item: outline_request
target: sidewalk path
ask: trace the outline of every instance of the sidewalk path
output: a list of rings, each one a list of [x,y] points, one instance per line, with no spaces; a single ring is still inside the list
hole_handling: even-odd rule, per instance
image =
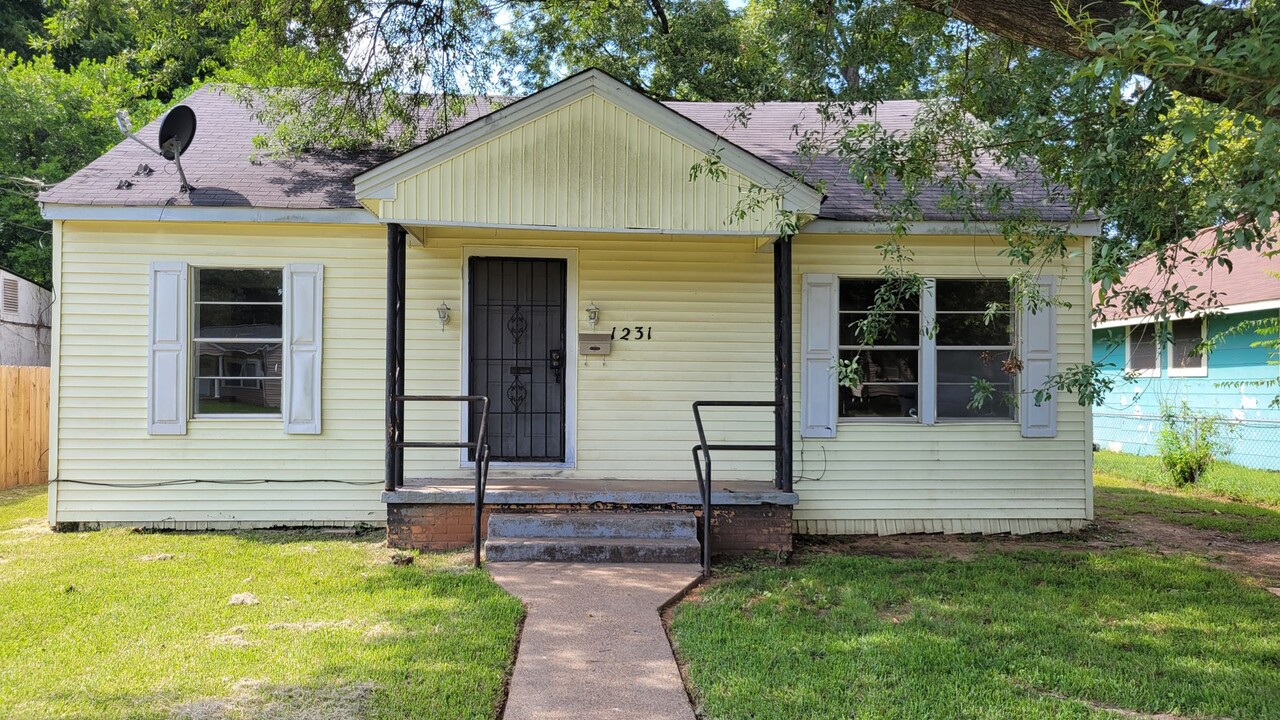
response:
[[[494,563],[486,566],[496,582],[525,603],[527,612],[503,720],[695,720],[678,669],[658,613],[659,607],[698,578],[698,565],[651,564]]]

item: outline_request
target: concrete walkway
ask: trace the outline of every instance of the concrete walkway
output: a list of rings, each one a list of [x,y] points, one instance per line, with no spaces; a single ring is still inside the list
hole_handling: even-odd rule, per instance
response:
[[[659,607],[698,578],[699,566],[680,564],[589,564],[504,562],[488,564],[488,571],[498,584],[524,602],[527,612],[503,720],[633,720],[695,720],[678,669],[658,613]]]

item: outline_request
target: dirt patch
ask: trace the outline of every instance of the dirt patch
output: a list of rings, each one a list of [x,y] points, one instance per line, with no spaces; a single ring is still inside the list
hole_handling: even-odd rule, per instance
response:
[[[1097,711],[1101,711],[1132,720],[1188,720],[1187,716],[1168,713],[1148,713],[1131,710],[1108,704],[1072,697],[1051,691],[1038,689],[1014,680],[1014,684],[1021,686],[1032,692],[1044,696],[1066,701],[1077,702]],[[1209,718],[1203,720],[1230,720],[1230,718]]]
[[[52,530],[44,520],[37,520],[0,531],[0,538],[22,541],[33,539],[40,536],[52,534]]]
[[[911,618],[913,614],[913,606],[909,603],[900,604],[877,609],[876,614],[881,620],[892,624],[897,625]]]
[[[255,679],[238,682],[227,697],[205,699],[175,707],[170,713],[171,720],[349,720],[368,716],[376,686],[372,683],[301,686],[270,684]]]
[[[172,560],[176,558],[176,555],[169,553],[158,553],[154,554],[144,555],[138,557],[137,559],[142,562],[156,562]]]
[[[1044,550],[1054,551],[1103,552],[1120,548],[1139,547],[1163,553],[1190,553],[1204,558],[1211,564],[1254,579],[1266,587],[1280,585],[1280,542],[1246,542],[1217,531],[1195,528],[1165,521],[1149,515],[1129,515],[1118,518],[1104,517],[1082,532],[1070,535],[1052,534],[1029,536],[994,535],[988,536],[962,535],[907,535],[836,537],[797,537],[797,545],[805,553],[841,553],[870,555],[894,558],[919,558],[936,557],[966,561],[983,551]]]

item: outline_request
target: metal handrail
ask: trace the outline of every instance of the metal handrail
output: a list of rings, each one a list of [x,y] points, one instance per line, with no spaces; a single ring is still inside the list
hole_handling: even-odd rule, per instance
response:
[[[778,444],[708,444],[700,409],[706,407],[750,407],[773,408],[776,416],[778,408],[776,401],[695,401],[692,406],[699,437],[699,444],[692,447],[692,453],[702,506],[703,541],[702,546],[702,575],[709,578],[711,563],[711,476],[712,466],[710,450],[733,451],[762,451],[778,452]]]
[[[467,449],[475,451],[474,517],[473,522],[473,565],[478,568],[481,563],[481,524],[490,458],[490,449],[487,442],[487,428],[489,416],[489,397],[481,395],[394,395],[390,398],[395,405],[396,417],[399,421],[397,437],[391,444],[397,455],[394,462],[396,471],[394,483],[397,489],[403,485],[403,449],[408,448],[448,448]],[[430,441],[403,441],[404,402],[460,402],[468,404],[475,402],[481,402],[481,419],[475,441],[440,442]]]

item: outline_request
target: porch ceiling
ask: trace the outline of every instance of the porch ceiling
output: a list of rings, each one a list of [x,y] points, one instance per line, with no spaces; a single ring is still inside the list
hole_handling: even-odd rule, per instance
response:
[[[356,198],[383,221],[414,226],[530,228],[586,231],[740,235],[766,237],[777,234],[781,209],[816,217],[822,199],[817,190],[598,71],[588,71],[482,118],[356,177]],[[717,172],[692,177],[691,169],[713,155]]]

